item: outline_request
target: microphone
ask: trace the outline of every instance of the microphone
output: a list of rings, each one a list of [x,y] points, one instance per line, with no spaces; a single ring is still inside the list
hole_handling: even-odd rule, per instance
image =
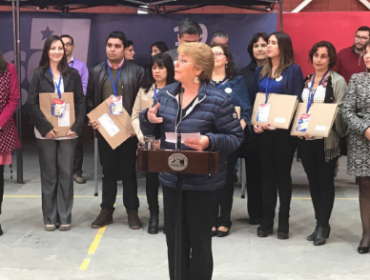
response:
[[[181,146],[181,131],[182,113],[182,97],[185,90],[186,89],[182,88],[181,89],[179,93],[179,100],[178,105],[179,103],[180,110],[178,110],[180,115],[176,117],[179,119],[179,120],[177,124],[176,131],[177,129],[177,142],[176,149],[179,150],[180,150]]]

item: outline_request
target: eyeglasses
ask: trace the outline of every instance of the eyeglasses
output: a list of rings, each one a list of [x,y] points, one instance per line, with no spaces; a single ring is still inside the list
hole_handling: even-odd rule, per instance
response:
[[[216,57],[220,57],[221,56],[225,54],[222,52],[214,52],[214,56]]]
[[[180,59],[179,57],[176,57],[174,60],[175,63],[178,63],[182,65],[186,64],[190,64],[192,63],[188,62],[184,59]]]
[[[364,37],[356,35],[355,38],[356,39],[361,41],[365,41],[369,40],[369,37]]]
[[[68,42],[63,45],[67,46],[72,46],[74,45],[70,42]]]

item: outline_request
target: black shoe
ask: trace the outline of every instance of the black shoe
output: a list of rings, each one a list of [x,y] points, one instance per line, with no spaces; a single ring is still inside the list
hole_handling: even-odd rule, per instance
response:
[[[249,218],[248,223],[249,221],[249,224],[253,225],[257,225],[261,224],[262,220],[261,218],[255,219]]]
[[[314,231],[311,235],[307,236],[306,240],[307,239],[309,241],[314,241],[315,237],[316,238],[318,231],[318,227],[317,225]]]
[[[148,224],[148,233],[151,234],[157,234],[159,230],[158,229],[159,222],[159,218],[157,214],[152,214],[150,218]]]
[[[362,243],[362,239],[360,243],[360,244],[357,249],[357,250],[359,254],[365,254],[369,253],[370,249],[370,244],[367,245],[369,246],[364,247],[366,246],[361,246],[363,242]]]
[[[3,235],[3,231],[0,223],[0,236]]]
[[[273,228],[272,226],[267,228],[264,228],[262,225],[258,227],[257,232],[257,236],[260,237],[267,237],[268,235],[273,233]]]
[[[93,222],[91,225],[92,228],[100,228],[110,224],[113,223],[113,210],[104,209],[103,208],[97,217]]]
[[[217,230],[217,237],[225,237],[229,235],[230,230],[231,229],[227,228],[227,231],[223,231]]]
[[[331,229],[329,224],[327,227],[323,227],[319,226],[318,228],[318,232],[316,238],[314,240],[314,245],[316,246],[320,246],[325,244],[326,243],[326,239],[329,238],[330,233]]]
[[[277,235],[278,239],[284,240],[289,238],[289,221],[284,219],[284,220],[279,219],[278,233]]]
[[[130,229],[140,229],[142,228],[142,224],[138,216],[138,212],[136,211],[132,211],[128,213],[128,221]]]

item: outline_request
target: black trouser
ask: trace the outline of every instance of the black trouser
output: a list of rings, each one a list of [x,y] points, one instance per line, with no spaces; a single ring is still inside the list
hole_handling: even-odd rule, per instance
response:
[[[73,165],[73,174],[75,175],[82,176],[83,154],[83,148],[82,137],[77,138],[79,139],[75,150]]]
[[[212,240],[212,234],[211,230],[217,215],[217,210],[219,199],[220,191],[183,191],[182,224],[182,280],[211,280],[213,271]],[[164,216],[166,228],[166,235],[168,250],[168,255],[170,279],[174,280],[175,241],[176,203],[176,189],[163,186],[164,202]]]
[[[2,206],[4,191],[4,165],[0,165],[0,215],[1,213]]]
[[[147,201],[149,206],[149,210],[151,215],[158,215],[159,213],[158,193],[159,185],[158,177],[158,173],[152,172],[146,172],[146,187]]]
[[[102,194],[102,199],[101,208],[113,210],[117,194],[117,179],[121,177],[123,185],[123,203],[126,209],[127,213],[138,210],[139,206],[139,202],[137,194],[136,165],[136,160],[137,138],[132,136],[114,150],[110,146],[103,137],[99,137],[98,142],[100,160],[101,162],[103,175]]]
[[[261,170],[259,154],[258,146],[259,140],[259,135],[254,135],[243,142],[240,148],[240,152],[239,156],[245,159],[245,163],[246,177],[247,203],[248,211],[250,219],[256,220],[262,218],[262,204],[261,181]]]
[[[262,177],[262,194],[263,208],[262,227],[267,228],[272,226],[275,215],[275,211],[277,200],[277,190],[279,193],[280,204],[279,213],[279,228],[281,224],[287,225],[289,219],[290,207],[292,192],[292,186],[291,171],[294,154],[298,143],[299,138],[290,136],[290,131],[278,129],[274,131],[265,131],[259,135],[259,147]]]
[[[335,195],[334,176],[335,169],[338,158],[332,159],[327,162],[325,159],[324,142],[323,138],[316,140],[300,140],[299,149],[303,167],[307,175],[309,182],[310,191],[315,212],[315,216],[318,226],[326,227],[329,223],[330,218],[334,204]]]
[[[216,221],[216,226],[222,226],[226,227],[230,229],[232,224],[231,219],[231,213],[233,201],[234,185],[233,175],[235,166],[238,158],[239,150],[237,150],[227,155],[227,172],[226,183],[224,187],[220,192],[219,211],[219,215]]]

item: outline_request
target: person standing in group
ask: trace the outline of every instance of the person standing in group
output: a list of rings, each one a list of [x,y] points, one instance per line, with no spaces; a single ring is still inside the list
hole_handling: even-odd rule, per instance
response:
[[[153,57],[157,54],[159,53],[163,53],[168,51],[168,47],[166,43],[162,41],[160,41],[153,43],[151,46],[151,57]]]
[[[304,79],[304,88],[300,99],[307,104],[307,113],[313,103],[325,103],[338,104],[339,109],[328,138],[312,137],[307,132],[304,138],[299,141],[299,153],[309,182],[310,192],[315,212],[316,223],[316,227],[313,233],[307,237],[307,241],[312,241],[317,246],[324,245],[330,234],[330,229],[329,221],[334,204],[335,194],[334,177],[337,159],[341,156],[340,143],[340,138],[346,134],[346,126],[342,117],[342,104],[347,88],[346,82],[342,76],[332,70],[337,60],[335,47],[329,42],[322,41],[315,44],[309,52],[309,59],[314,67],[315,72]]]
[[[356,176],[359,187],[359,194],[360,210],[363,230],[362,239],[358,247],[358,253],[363,254],[368,253],[370,248],[370,105],[369,101],[370,93],[370,41],[366,46],[363,58],[365,63],[366,68],[365,72],[354,74],[351,78],[348,87],[348,91],[345,98],[343,110],[343,114],[345,121],[348,125],[349,129],[347,167],[347,171],[349,175]]]
[[[85,64],[81,61],[77,59],[73,56],[73,52],[75,47],[74,43],[74,39],[69,35],[65,34],[60,36],[60,37],[64,43],[65,49],[66,54],[69,67],[76,69],[79,73],[81,78],[82,85],[84,94],[86,95],[88,80],[89,72]],[[82,176],[83,170],[82,172],[83,158],[83,146],[84,138],[82,134],[78,139],[78,141],[74,157],[73,171],[74,175],[74,181],[79,184],[85,184],[86,182],[85,178]]]
[[[28,106],[31,122],[35,126],[34,130],[39,154],[42,194],[42,205],[45,228],[48,231],[53,231],[56,227],[60,225],[60,230],[65,231],[69,230],[71,226],[71,212],[73,204],[73,162],[75,150],[78,140],[78,136],[81,135],[83,122],[85,115],[85,99],[80,76],[77,70],[68,66],[63,40],[59,37],[52,34],[45,42],[39,67],[34,70],[34,74],[29,88],[28,97]],[[50,93],[53,92],[58,93],[60,99],[63,92],[73,92],[75,116],[75,122],[65,136],[59,137],[56,136],[57,129],[48,121],[40,108],[39,97],[44,93]]]
[[[262,214],[261,174],[259,154],[258,149],[258,135],[255,134],[253,130],[245,129],[245,140],[240,149],[239,157],[244,158],[245,163],[246,179],[247,200],[247,204],[249,216],[249,224],[254,225],[261,224]],[[252,38],[248,46],[248,50],[251,60],[250,64],[241,70],[241,72],[247,85],[249,96],[250,94],[250,100],[254,100],[253,91],[253,86],[256,67],[265,65],[267,61],[267,51],[268,33],[256,33]]]
[[[20,143],[16,127],[13,116],[18,106],[18,101],[20,96],[17,73],[14,65],[6,62],[3,57],[1,50],[0,51],[0,215],[2,206],[4,191],[4,165],[11,165],[12,156],[11,154],[13,150],[20,148]],[[4,233],[0,223],[0,236]]]
[[[336,65],[332,69],[343,76],[347,83],[348,83],[350,79],[353,74],[363,72],[365,66],[363,60],[363,55],[365,51],[365,47],[370,39],[370,27],[366,26],[362,26],[357,29],[355,34],[354,41],[354,45],[344,49],[338,52]]]
[[[137,194],[136,161],[137,138],[134,134],[114,150],[113,150],[106,140],[97,132],[99,155],[102,167],[103,175],[102,196],[101,211],[90,227],[95,228],[99,228],[107,225],[113,223],[113,214],[117,191],[117,179],[122,179],[123,189],[123,201],[128,217],[128,221],[130,229],[140,229],[142,224],[138,216],[139,200]],[[143,68],[133,62],[124,59],[124,51],[127,44],[127,39],[124,33],[120,31],[115,31],[110,33],[106,41],[106,50],[107,60],[94,67],[89,76],[89,80],[86,98],[86,104],[87,112],[91,111],[99,105],[105,100],[113,96],[121,97],[123,109],[130,115],[131,115],[136,96],[142,84],[144,72]],[[98,120],[90,120],[89,123],[95,131],[99,128],[100,124]]]
[[[240,123],[242,128],[249,130],[251,113],[252,109],[250,104],[248,91],[244,79],[241,75],[238,75],[234,65],[233,56],[226,45],[214,43],[212,49],[214,56],[214,66],[212,75],[211,84],[228,94],[233,101],[235,106],[240,107]],[[227,155],[227,173],[225,186],[222,190],[220,198],[218,219],[217,217],[214,228],[212,230],[213,236],[224,237],[228,235],[232,224],[231,219],[231,213],[233,201],[234,185],[233,177],[235,165],[240,151],[239,149]]]
[[[220,44],[224,45],[229,48],[230,48],[229,43],[229,35],[225,32],[220,30],[215,32],[214,32],[211,38],[210,46],[212,47],[216,44]],[[243,65],[242,66],[241,58],[234,53],[233,53],[230,51],[233,58],[234,63],[234,67],[238,72],[242,69]]]
[[[182,43],[178,49],[178,57],[175,61],[175,79],[180,82],[167,86],[157,93],[154,107],[141,113],[140,118],[141,129],[144,135],[154,135],[162,140],[161,147],[165,149],[175,149],[175,144],[166,142],[165,132],[173,132],[179,125],[182,133],[198,132],[202,135],[200,140],[188,139],[179,148],[183,150],[193,149],[200,151],[220,151],[219,173],[214,175],[204,175],[186,174],[182,181],[183,193],[182,254],[181,258],[182,264],[182,279],[203,280],[211,280],[213,272],[212,239],[211,230],[215,221],[221,189],[225,186],[227,164],[226,159],[227,155],[239,147],[243,139],[243,134],[241,126],[236,114],[233,102],[224,92],[210,85],[214,63],[214,55],[210,47],[201,43]],[[160,173],[159,178],[164,196],[164,213],[168,251],[170,279],[174,280],[175,244],[176,174],[170,173]],[[181,97],[181,107],[179,101]]]
[[[291,171],[294,154],[298,143],[298,138],[290,136],[290,130],[277,129],[268,124],[260,126],[254,125],[254,131],[259,134],[259,151],[262,174],[262,191],[263,213],[261,225],[258,227],[257,234],[260,237],[265,237],[273,232],[274,219],[277,200],[277,192],[278,190],[280,200],[278,230],[278,239],[289,239],[289,227],[290,207],[292,192],[292,184]],[[271,93],[290,95],[300,95],[303,87],[303,78],[301,68],[294,63],[293,48],[289,35],[284,32],[279,31],[271,34],[269,38],[267,47],[268,61],[263,67],[257,67],[255,74],[255,88],[254,93],[261,92],[266,93],[266,97]]]
[[[126,42],[128,43],[126,47],[125,46],[124,57],[126,61],[133,61],[134,59],[135,52],[134,47],[134,45],[133,41],[129,40]]]
[[[188,18],[184,18],[186,19],[181,20],[178,27],[178,32],[177,36],[178,44],[180,45],[183,43],[198,42],[202,31],[198,23]],[[177,52],[177,47],[166,52],[168,54],[169,54],[173,61],[177,58],[178,53]]]
[[[153,56],[150,66],[151,70],[147,78],[147,82],[143,84],[138,93],[132,110],[132,124],[137,136],[140,145],[144,146],[144,136],[140,129],[139,115],[145,108],[143,102],[154,104],[153,102],[158,92],[167,85],[174,83],[174,65],[170,56],[164,53],[159,53]],[[147,201],[149,206],[150,216],[148,228],[148,233],[153,234],[158,233],[159,215],[158,190],[159,186],[158,177],[158,173],[154,172],[146,172],[146,185]]]

